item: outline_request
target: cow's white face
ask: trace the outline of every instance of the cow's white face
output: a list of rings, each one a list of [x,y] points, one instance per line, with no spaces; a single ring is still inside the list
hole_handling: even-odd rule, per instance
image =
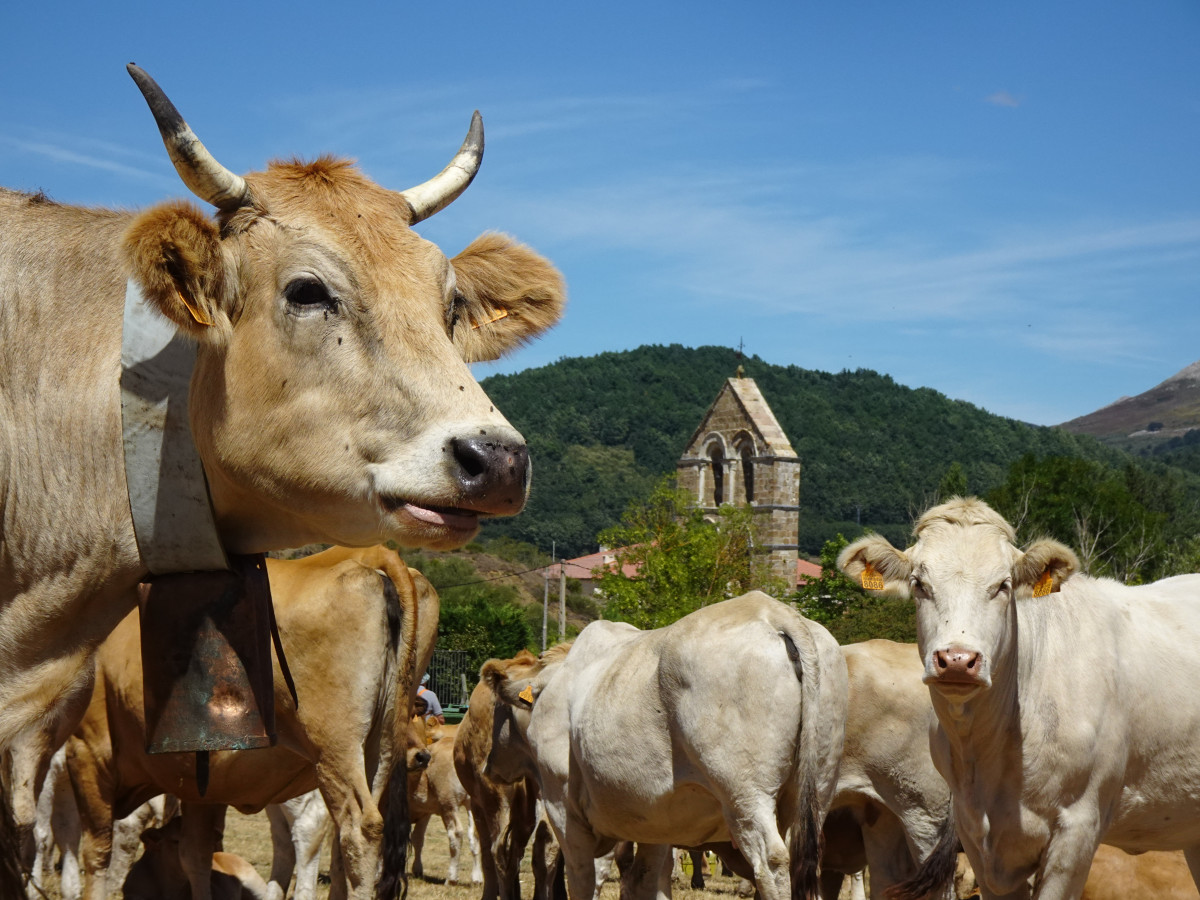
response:
[[[839,556],[838,567],[855,579],[869,567],[883,576],[889,590],[910,595],[916,604],[918,644],[924,665],[924,682],[952,703],[961,704],[989,689],[999,671],[1009,664],[1015,651],[1015,601],[1032,596],[1034,584],[1042,583],[1048,591],[1054,590],[1079,567],[1073,551],[1054,541],[1039,540],[1023,552],[1014,545],[1014,532],[1006,521],[980,500],[958,498],[927,511],[917,525],[918,542],[902,553],[880,536],[869,536],[851,544]]]
[[[525,443],[478,386],[465,361],[493,356],[540,331],[558,317],[564,300],[560,276],[544,259],[502,237],[484,236],[452,261],[408,227],[409,210],[398,196],[375,185],[347,164],[323,160],[308,166],[285,164],[246,178],[255,202],[216,223],[183,204],[152,209],[137,220],[126,237],[127,258],[148,297],[201,343],[190,394],[193,434],[208,476],[219,528],[229,550],[244,552],[320,541],[356,547],[386,541],[445,548],[462,545],[476,533],[480,516],[515,514],[524,504],[531,473]],[[214,324],[201,325],[193,310]]]
[[[924,681],[959,702],[991,686],[995,661],[1006,656],[1012,632],[1013,564],[1017,551],[1002,534],[987,525],[968,528],[945,525],[926,531],[906,555],[911,565],[909,589],[916,606],[918,643],[925,669]]]

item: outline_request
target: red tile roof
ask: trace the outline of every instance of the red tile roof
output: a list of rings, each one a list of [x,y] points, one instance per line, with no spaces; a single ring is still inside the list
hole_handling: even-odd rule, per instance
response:
[[[582,580],[592,579],[594,570],[600,567],[615,565],[617,550],[603,550],[599,552],[553,564],[543,570],[544,576],[554,580],[560,577],[560,568],[565,568],[566,576]],[[798,558],[796,566],[795,584],[799,584],[820,576],[822,571],[821,567],[802,558]],[[629,578],[637,577],[638,566],[626,564],[622,569],[622,573]]]

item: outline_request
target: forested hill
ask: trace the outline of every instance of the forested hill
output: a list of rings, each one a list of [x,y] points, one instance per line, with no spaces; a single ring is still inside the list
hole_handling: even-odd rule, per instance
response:
[[[518,517],[487,523],[484,537],[510,536],[549,551],[554,540],[560,555],[572,556],[594,551],[597,532],[617,522],[631,498],[643,495],[663,474],[670,473],[725,379],[735,375],[740,360],[748,377],[754,378],[801,459],[801,550],[816,555],[824,541],[837,533],[857,534],[856,521],[902,541],[907,537],[914,514],[922,511],[953,462],[963,466],[971,493],[984,493],[1004,481],[1010,464],[1025,454],[1078,456],[1115,463],[1126,457],[1090,438],[1000,417],[927,388],[906,388],[885,375],[862,369],[834,374],[774,365],[752,356],[743,360],[730,348],[670,345],[561,360],[545,367],[486,378],[482,384],[497,406],[527,438],[533,460],[533,487],[528,509]]]

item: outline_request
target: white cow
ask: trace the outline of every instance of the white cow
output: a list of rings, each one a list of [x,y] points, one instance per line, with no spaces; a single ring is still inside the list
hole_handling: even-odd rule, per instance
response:
[[[920,656],[916,646],[885,640],[873,640],[842,646],[849,677],[849,697],[845,740],[836,793],[827,822],[822,879],[826,898],[836,898],[837,871],[851,876],[866,864],[870,871],[871,898],[882,898],[887,890],[894,900],[927,896],[948,897],[952,892],[958,843],[952,822],[950,789],[934,767],[929,751],[929,730],[936,722],[926,689],[922,686]]]
[[[915,526],[916,544],[901,553],[877,535],[861,539],[843,550],[838,565],[854,578],[869,567],[897,590],[910,591],[916,602],[919,646],[938,724],[930,739],[934,762],[951,787],[959,836],[986,896],[1029,897],[1028,878],[1033,877],[1038,900],[1080,897],[1098,844],[1107,843],[1131,852],[1184,849],[1194,878],[1200,875],[1200,698],[1189,675],[1200,662],[1200,575],[1178,576],[1138,588],[1075,574],[1076,554],[1056,541],[1040,540],[1020,551],[1010,524],[980,500],[956,498],[925,513]]]
[[[594,891],[594,860],[623,839],[640,842],[632,893],[642,897],[653,883],[660,896],[669,894],[670,848],[733,840],[752,866],[757,887],[764,900],[817,896],[818,847],[821,826],[833,795],[842,747],[847,699],[846,665],[829,632],[759,591],[701,609],[660,630],[642,631],[624,623],[596,622],[585,628],[560,666],[531,683],[483,672],[509,704],[531,710],[527,734],[537,760],[548,816],[563,849],[570,896],[585,899]]]

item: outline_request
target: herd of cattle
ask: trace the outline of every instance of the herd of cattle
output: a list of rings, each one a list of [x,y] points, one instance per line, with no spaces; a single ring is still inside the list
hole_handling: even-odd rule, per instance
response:
[[[217,217],[175,201],[138,213],[68,207],[40,195],[0,190],[0,801],[0,900],[37,895],[52,836],[61,846],[64,891],[84,897],[283,897],[295,870],[297,898],[311,897],[321,836],[332,833],[331,897],[392,898],[403,892],[408,841],[419,852],[428,816],[443,816],[457,869],[466,803],[478,833],[483,900],[520,900],[519,866],[531,838],[537,900],[593,898],[612,857],[628,900],[669,896],[671,846],[713,850],[765,900],[835,897],[843,876],[868,870],[872,897],[950,897],[960,846],[985,898],[1092,896],[1134,863],[1096,853],[1101,842],[1131,852],[1160,898],[1183,863],[1200,880],[1200,701],[1190,676],[1200,656],[1200,574],[1134,588],[1085,576],[1071,550],[1048,539],[1019,550],[1011,526],[979,500],[958,498],[926,512],[905,552],[872,535],[848,546],[838,561],[848,574],[911,596],[917,608],[918,647],[876,641],[840,648],[825,629],[758,591],[712,605],[654,632],[596,621],[571,644],[487,664],[457,730],[411,719],[416,680],[432,654],[439,604],[434,590],[383,543],[451,549],[475,535],[480,517],[519,513],[529,492],[530,464],[524,441],[487,399],[466,364],[495,357],[550,328],[565,307],[563,279],[549,262],[506,237],[488,233],[450,260],[411,227],[450,204],[473,180],[484,150],[478,114],[459,152],[439,176],[400,193],[379,188],[347,161],[279,162],[241,178],[217,162],[149,76],[130,64],[182,181]],[[277,746],[212,752],[201,776],[195,754],[148,754],[139,623],[136,585],[227,566],[227,557],[319,542],[335,548],[302,560],[267,562],[279,636],[291,672],[275,667]],[[277,859],[269,883],[219,845],[224,807],[269,811]]]

